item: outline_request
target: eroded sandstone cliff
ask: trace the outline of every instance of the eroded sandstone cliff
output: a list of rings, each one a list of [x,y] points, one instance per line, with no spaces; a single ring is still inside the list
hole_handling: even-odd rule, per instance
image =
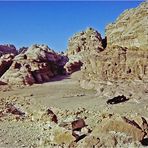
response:
[[[130,9],[123,12],[117,19],[114,23],[109,24],[106,28],[106,33],[108,46],[116,45],[129,48],[134,48],[132,49],[138,48],[146,50],[148,50],[148,2],[143,2],[136,8]]]

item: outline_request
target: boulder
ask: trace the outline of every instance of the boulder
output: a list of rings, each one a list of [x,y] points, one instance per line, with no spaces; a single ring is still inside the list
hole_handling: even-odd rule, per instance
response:
[[[77,61],[71,62],[67,62],[65,66],[63,67],[67,70],[65,71],[69,74],[73,74],[72,73],[80,70],[82,65],[84,64],[79,60]]]

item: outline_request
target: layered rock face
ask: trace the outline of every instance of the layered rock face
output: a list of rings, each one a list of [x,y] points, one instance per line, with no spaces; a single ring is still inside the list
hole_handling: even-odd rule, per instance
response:
[[[5,54],[11,54],[11,53],[15,55],[17,54],[17,51],[14,45],[9,44],[7,45],[0,45],[0,57]]]
[[[138,48],[148,50],[148,2],[143,2],[141,5],[136,8],[135,8],[128,10],[127,10],[120,15],[115,22],[110,24],[106,27],[106,31],[107,41],[108,46],[116,45],[129,48]]]
[[[49,46],[41,45],[33,45],[33,46],[29,48],[24,52],[16,56],[13,60],[13,62],[9,69],[5,72],[1,78],[2,81],[8,83],[8,84],[21,85],[30,85],[36,83],[41,83],[49,81],[51,77],[56,76],[54,75],[62,74],[64,73],[64,69],[63,67],[67,61],[67,57],[64,56],[56,53],[52,50],[47,47]]]
[[[115,46],[108,49],[107,48],[104,52],[93,54],[92,53],[89,57],[85,57],[86,60],[85,61],[83,68],[84,78],[88,80],[94,80],[99,81],[97,80],[106,81],[126,80],[148,80],[148,52],[146,51],[133,51],[119,46]]]
[[[131,98],[138,99],[143,97],[146,95],[148,86],[148,52],[146,51],[136,51],[130,50],[126,48],[120,47],[116,46],[118,47],[113,47],[104,51],[100,53],[92,54],[88,57],[86,57],[86,60],[81,69],[82,73],[82,78],[80,82],[81,87],[85,88],[86,89],[93,89],[97,90],[97,94],[108,98],[112,96],[113,97],[119,95],[124,95]]]

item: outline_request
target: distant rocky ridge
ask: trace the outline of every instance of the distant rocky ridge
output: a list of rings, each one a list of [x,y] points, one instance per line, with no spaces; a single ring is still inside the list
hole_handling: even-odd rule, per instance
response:
[[[119,16],[115,22],[110,24],[106,27],[106,31],[107,41],[108,46],[118,45],[119,46],[136,49],[141,49],[148,50],[148,2],[143,2],[136,8],[130,9],[125,11]]]
[[[64,74],[64,68],[63,68],[65,64],[68,60],[66,56],[62,55],[59,54],[50,49],[48,46],[44,45],[34,45],[32,46],[23,52],[14,57],[14,60],[12,57],[10,60],[10,54],[6,56],[6,58],[1,58],[3,64],[4,62],[7,63],[4,65],[8,65],[9,69],[8,67],[6,71],[3,75],[2,74],[1,81],[12,85],[31,85],[35,83],[41,83],[49,81],[51,78],[59,74]],[[2,63],[0,66],[4,66],[3,65]]]
[[[11,54],[11,53],[15,55],[18,53],[15,46],[10,44],[6,44],[8,45],[0,45],[0,57],[5,54]]]

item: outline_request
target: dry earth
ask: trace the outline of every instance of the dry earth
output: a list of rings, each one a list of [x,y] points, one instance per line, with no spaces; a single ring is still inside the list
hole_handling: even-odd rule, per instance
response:
[[[92,90],[88,90],[82,89],[79,85],[79,78],[80,72],[76,72],[70,76],[65,77],[63,76],[55,78],[50,82],[42,84],[36,84],[30,87],[20,88],[14,88],[13,90],[5,91],[6,92],[0,91],[0,96],[1,102],[0,106],[2,110],[6,102],[14,104],[27,114],[23,117],[17,121],[16,116],[8,114],[0,118],[0,147],[16,148],[17,147],[56,147],[56,145],[50,142],[51,134],[51,130],[48,125],[53,126],[49,119],[42,116],[47,108],[52,108],[57,116],[60,122],[65,121],[71,121],[77,116],[84,118],[86,118],[86,123],[91,127],[96,126],[101,119],[110,114],[117,116],[136,117],[144,116],[144,117],[148,118],[148,105],[146,104],[146,100],[147,96],[139,100],[130,99],[129,101],[120,104],[112,105],[106,105],[107,98],[97,95],[96,91]],[[135,146],[139,147],[142,146],[138,144]]]

